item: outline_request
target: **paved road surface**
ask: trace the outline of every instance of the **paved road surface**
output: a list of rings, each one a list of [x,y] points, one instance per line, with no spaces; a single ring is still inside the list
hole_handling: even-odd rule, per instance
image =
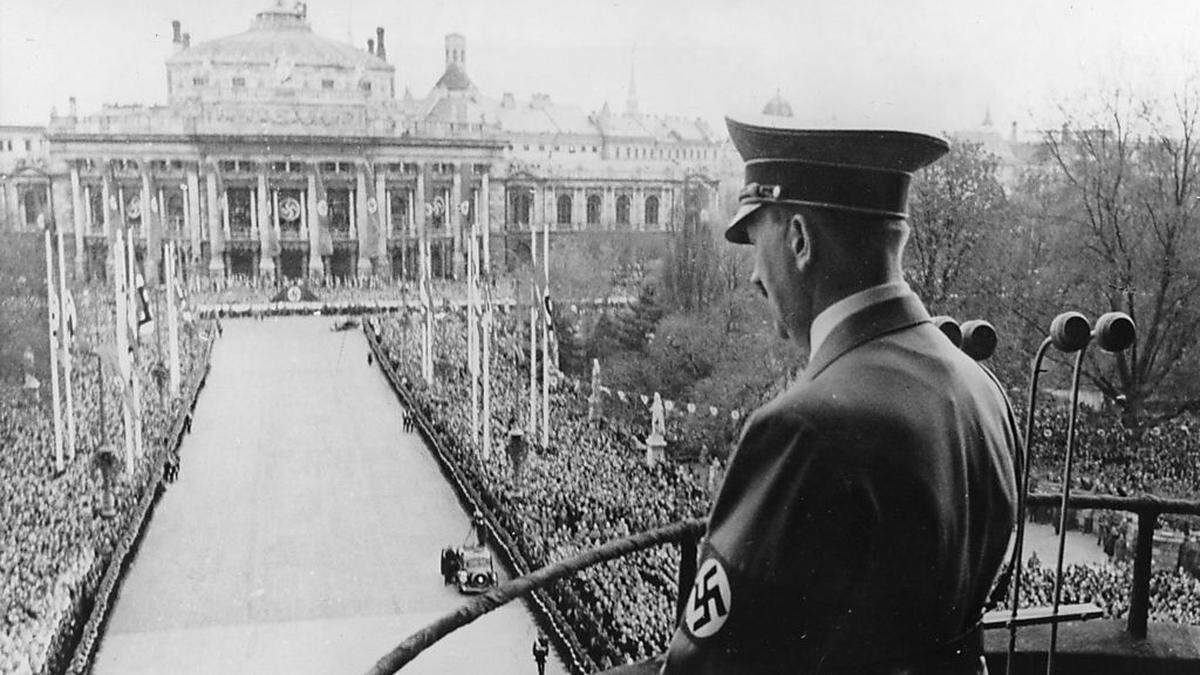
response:
[[[419,437],[402,432],[399,404],[377,368],[366,366],[366,342],[360,332],[330,332],[331,318],[307,317],[229,321],[214,351],[212,371],[198,405],[191,436],[183,444],[180,478],[162,498],[123,586],[94,665],[96,673],[360,673],[408,634],[463,602],[463,597],[440,581],[437,557],[442,546],[463,541],[470,522]],[[512,604],[455,633],[419,657],[403,673],[537,673],[530,652],[537,630],[525,605]],[[564,673],[563,665],[553,661],[547,672]]]

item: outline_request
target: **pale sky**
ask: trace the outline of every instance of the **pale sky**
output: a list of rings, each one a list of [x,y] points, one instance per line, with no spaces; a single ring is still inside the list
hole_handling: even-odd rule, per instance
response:
[[[400,0],[309,0],[309,20],[318,34],[364,46],[377,24],[385,27],[389,59],[397,68],[397,90],[424,96],[442,71],[442,38],[451,31],[467,35],[467,72],[486,95],[546,93],[554,100],[597,111],[607,100],[615,110],[623,109],[633,66],[642,112],[701,117],[717,124],[725,113],[757,112],[778,88],[800,117],[818,122],[833,119],[951,131],[977,127],[989,106],[996,126],[1056,126],[1056,105],[1099,87],[1119,85],[1165,96],[1200,69],[1200,3],[1193,0],[1093,0],[1075,3],[1046,0],[761,0],[441,0],[423,3]],[[161,104],[166,98],[164,58],[172,52],[170,21],[178,17],[195,44],[246,30],[256,12],[274,0],[0,0],[0,124],[45,124],[52,106],[65,113],[69,95],[77,96],[81,115],[95,111],[105,102]]]

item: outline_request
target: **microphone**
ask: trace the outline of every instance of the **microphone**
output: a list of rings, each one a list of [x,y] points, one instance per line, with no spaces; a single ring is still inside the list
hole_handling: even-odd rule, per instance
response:
[[[1117,353],[1127,349],[1136,341],[1136,328],[1132,319],[1126,314],[1122,312],[1110,312],[1103,315],[1097,320],[1094,332],[1094,336],[1098,346],[1104,351],[1110,353]]]
[[[962,350],[975,361],[982,361],[991,357],[994,353],[998,343],[998,337],[995,329],[989,322],[980,319],[965,322],[962,326]]]
[[[952,317],[943,315],[939,315],[932,318],[933,323],[942,333],[948,337],[955,347],[961,347],[963,343],[963,332],[958,322]]]

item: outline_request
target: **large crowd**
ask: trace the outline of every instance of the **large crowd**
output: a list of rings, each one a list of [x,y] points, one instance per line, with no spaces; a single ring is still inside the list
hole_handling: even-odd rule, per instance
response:
[[[496,323],[492,370],[493,386],[491,451],[486,455],[472,438],[465,319],[461,314],[441,313],[434,334],[435,382],[428,388],[420,377],[419,313],[391,315],[378,321],[384,347],[406,382],[413,400],[432,421],[440,442],[455,458],[519,549],[529,569],[553,563],[621,536],[707,513],[713,486],[704,465],[715,460],[646,464],[643,442],[651,421],[645,405],[607,403],[600,421],[589,422],[587,389],[554,385],[551,390],[552,428],[548,447],[538,447],[539,433],[526,435],[534,449],[520,471],[502,450],[511,419],[528,426],[528,335],[519,316],[500,315]],[[672,628],[678,549],[662,547],[591,569],[552,589],[552,595],[592,660],[601,667],[628,662],[662,651]],[[1196,499],[1199,443],[1180,421],[1134,433],[1121,428],[1110,416],[1086,414],[1080,422],[1075,477],[1080,488],[1116,494],[1152,493]],[[1111,563],[1067,566],[1063,602],[1096,602],[1111,618],[1127,615],[1131,573],[1128,561],[1115,558]],[[1155,572],[1151,589],[1151,620],[1200,625],[1200,583],[1194,575],[1180,569]],[[1065,432],[1065,415],[1051,405],[1037,419],[1043,436],[1034,446],[1034,476],[1045,483],[1056,479]],[[1051,602],[1053,570],[1033,562],[1025,579],[1022,606],[1043,606]],[[688,416],[668,417],[668,437],[682,433]],[[726,442],[724,434],[712,442],[714,448]]]
[[[0,628],[0,673],[42,673],[66,640],[63,629],[74,621],[84,598],[93,593],[117,540],[127,531],[131,511],[150,484],[151,472],[168,448],[165,434],[186,403],[160,390],[160,365],[165,357],[154,338],[146,337],[141,348],[137,371],[143,387],[142,406],[145,451],[127,474],[122,467],[111,487],[116,509],[115,517],[103,517],[100,507],[102,489],[99,452],[106,444],[123,448],[123,422],[111,369],[98,378],[100,360],[82,348],[76,352],[71,382],[77,428],[76,456],[56,476],[53,453],[53,429],[49,406],[18,385],[0,385],[0,503],[0,597],[4,598]],[[96,285],[76,294],[82,338],[113,334],[112,297]],[[194,382],[206,369],[204,343],[212,338],[207,324],[191,323],[180,332],[183,382]]]
[[[530,451],[519,460],[507,452],[512,424],[530,429],[527,314],[497,312],[493,332],[491,436],[485,450],[471,428],[465,315],[443,308],[436,318],[434,385],[426,386],[420,376],[420,313],[388,313],[374,318],[390,361],[404,378],[410,399],[430,422],[439,442],[484,501],[523,567],[530,570],[560,561],[614,539],[707,513],[725,454],[740,421],[681,414],[667,415],[667,435],[678,452],[668,452],[668,461],[648,464],[643,440],[650,425],[650,411],[636,399],[605,398],[598,420],[589,417],[589,392],[552,375],[550,442],[542,448],[539,432],[524,434]],[[61,476],[54,473],[48,409],[16,385],[0,387],[0,520],[0,590],[5,601],[0,638],[0,672],[42,671],[64,620],[92,588],[165,448],[161,434],[183,403],[161,393],[161,355],[154,338],[144,338],[140,366],[148,453],[115,483],[117,517],[100,517],[97,450],[107,444],[120,445],[123,430],[114,383],[97,375],[98,360],[83,352],[75,358],[72,383],[78,423],[78,455]],[[679,550],[668,545],[599,565],[547,589],[548,598],[573,632],[573,639],[595,665],[605,668],[662,652],[672,631]],[[1126,429],[1112,414],[1084,412],[1079,428],[1073,479],[1080,490],[1119,495],[1150,494],[1195,499],[1200,493],[1200,425],[1187,417],[1136,430]],[[1130,565],[1118,553],[1109,564],[1067,566],[1064,602],[1096,602],[1112,618],[1127,614]],[[1200,625],[1200,583],[1193,574],[1179,569],[1155,572],[1151,588],[1151,620]],[[1061,473],[1066,421],[1061,406],[1046,404],[1038,411],[1036,441],[1032,446],[1034,489],[1051,489]],[[313,290],[323,299],[418,298],[415,284],[332,281]],[[194,304],[266,301],[282,287],[235,279],[191,291]],[[112,334],[111,297],[98,286],[77,294],[83,336]],[[199,357],[214,328],[196,321],[182,330],[185,382],[196,379],[206,366]],[[1048,604],[1053,584],[1052,567],[1034,562],[1027,568],[1023,606]],[[1093,525],[1102,541],[1119,528],[1128,540],[1128,521],[1099,515]],[[1161,524],[1194,539],[1195,518],[1165,516]],[[108,403],[100,415],[101,395]]]

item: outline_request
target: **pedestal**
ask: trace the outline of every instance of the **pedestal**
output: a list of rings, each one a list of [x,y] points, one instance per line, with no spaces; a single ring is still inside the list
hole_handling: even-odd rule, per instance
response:
[[[665,460],[665,454],[666,440],[661,434],[653,434],[646,439],[646,464],[650,467],[654,467],[659,462]]]

